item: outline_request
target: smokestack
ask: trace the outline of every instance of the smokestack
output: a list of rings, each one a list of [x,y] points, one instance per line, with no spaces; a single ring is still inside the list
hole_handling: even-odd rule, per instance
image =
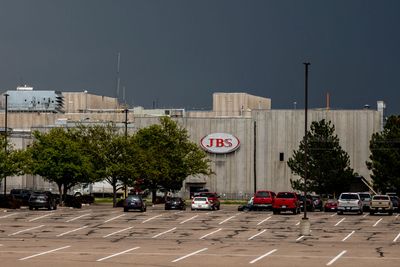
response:
[[[326,109],[329,110],[330,108],[330,96],[329,92],[327,92],[326,97]]]

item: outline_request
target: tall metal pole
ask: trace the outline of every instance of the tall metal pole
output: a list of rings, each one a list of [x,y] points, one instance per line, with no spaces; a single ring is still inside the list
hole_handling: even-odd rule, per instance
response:
[[[254,174],[254,193],[256,193],[257,189],[257,163],[256,159],[257,155],[257,140],[256,129],[257,131],[256,121],[254,121],[254,155],[253,153],[254,160],[253,164]]]
[[[308,68],[310,64],[311,63],[303,63],[305,66],[305,124],[304,151],[304,201],[303,205],[304,209],[304,219],[307,219],[307,208],[306,204],[307,200],[307,186],[308,170],[307,165],[308,167],[308,139],[307,135],[308,115]]]
[[[4,146],[5,151],[6,161],[8,160],[7,142],[8,128],[7,120],[8,112],[8,94],[4,94],[5,98],[5,127],[4,131],[5,135],[5,148]],[[7,190],[6,191],[7,185],[7,176],[5,176],[4,179],[4,196],[6,196]]]
[[[124,111],[125,111],[125,123],[124,121],[125,127],[125,140],[127,137],[127,132],[128,118],[128,111],[129,111],[127,107],[126,107]]]

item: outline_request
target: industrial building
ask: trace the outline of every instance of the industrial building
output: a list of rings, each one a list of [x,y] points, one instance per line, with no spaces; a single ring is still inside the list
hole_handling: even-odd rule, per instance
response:
[[[170,116],[188,131],[191,140],[205,148],[209,156],[214,174],[208,177],[202,176],[189,177],[185,180],[181,194],[188,196],[190,192],[205,188],[215,191],[228,198],[243,198],[252,194],[255,189],[269,189],[275,191],[291,190],[290,179],[298,178],[291,173],[287,161],[298,147],[304,135],[304,127],[305,121],[304,110],[279,110],[271,109],[271,99],[243,93],[213,93],[213,111],[186,111],[182,109],[155,109],[147,110],[141,107],[129,108],[122,106],[115,98],[90,94],[86,91],[81,92],[31,91],[30,96],[35,92],[35,99],[50,99],[51,104],[45,109],[29,105],[28,90],[8,90],[8,107],[7,124],[12,130],[10,138],[17,148],[26,147],[32,140],[31,133],[32,129],[73,125],[78,122],[91,123],[114,122],[122,128],[126,115],[123,111],[128,110],[128,132],[133,133],[139,129],[159,122],[159,116]],[[376,109],[336,110],[325,108],[308,110],[308,123],[324,119],[333,123],[343,149],[349,154],[352,169],[369,180],[370,174],[365,163],[370,155],[369,142],[373,133],[380,131],[383,127],[384,102],[378,100]],[[12,188],[23,188],[42,189],[57,188],[38,177],[26,175],[19,177],[8,177],[7,182],[7,192]],[[0,102],[0,126],[5,124],[4,94]],[[18,108],[13,104],[18,102]],[[26,103],[27,107],[20,103]]]

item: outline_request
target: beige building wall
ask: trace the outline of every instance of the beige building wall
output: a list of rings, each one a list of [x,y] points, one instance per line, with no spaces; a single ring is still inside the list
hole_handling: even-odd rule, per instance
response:
[[[112,97],[102,96],[91,94],[85,91],[83,92],[63,92],[62,94],[64,97],[64,112],[69,113],[84,112],[91,109],[97,109],[95,110],[104,109],[112,109],[119,108],[119,105],[117,99]]]

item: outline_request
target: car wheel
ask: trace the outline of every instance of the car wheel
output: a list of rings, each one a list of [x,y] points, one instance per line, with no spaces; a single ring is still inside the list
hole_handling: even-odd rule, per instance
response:
[[[124,208],[124,212],[128,212],[128,208]]]
[[[38,207],[35,207],[35,210],[38,210]]]
[[[33,207],[31,206],[29,206],[29,210],[33,210]]]
[[[297,213],[297,209],[293,209],[292,211],[295,216]]]
[[[343,215],[343,211],[337,211],[338,216],[339,215]]]
[[[220,210],[220,205],[218,205],[217,208],[217,210]]]
[[[393,211],[389,211],[388,214],[390,216],[394,215],[393,214]]]
[[[370,215],[374,215],[374,211],[370,210]]]
[[[57,210],[57,204],[55,204],[53,208],[55,210]]]
[[[359,214],[362,215],[363,213],[363,209],[360,209]]]

